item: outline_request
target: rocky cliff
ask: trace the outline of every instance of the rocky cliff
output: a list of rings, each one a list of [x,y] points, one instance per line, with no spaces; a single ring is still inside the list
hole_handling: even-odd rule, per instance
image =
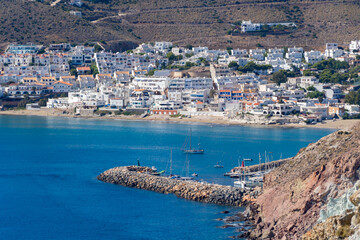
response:
[[[360,156],[360,124],[347,131],[338,131],[325,137],[303,149],[293,158],[280,167],[265,176],[263,193],[258,197],[257,202],[260,212],[256,222],[258,223],[256,229],[251,232],[250,238],[255,239],[263,238],[280,239],[301,239],[306,232],[311,235],[311,231],[315,225],[320,224],[320,213],[322,209],[322,221],[332,221],[337,223],[343,221],[348,223],[349,219],[342,219],[342,217],[330,216],[324,215],[328,202],[341,197],[354,187],[355,183],[359,178]],[[312,234],[316,237],[308,239],[327,239]]]

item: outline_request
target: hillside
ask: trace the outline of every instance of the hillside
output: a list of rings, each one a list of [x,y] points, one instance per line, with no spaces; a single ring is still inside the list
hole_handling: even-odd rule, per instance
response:
[[[329,213],[320,215],[320,210],[329,211],[331,207],[337,211],[331,210],[333,216],[346,213],[348,219],[346,222],[348,228],[350,224],[349,221],[355,212],[346,211],[349,207],[346,199],[336,200],[353,187],[359,179],[360,155],[359,145],[360,143],[360,124],[358,124],[349,131],[338,131],[325,137],[318,141],[299,151],[297,155],[288,162],[265,176],[264,186],[264,190],[263,194],[259,196],[257,203],[259,204],[261,212],[256,229],[251,233],[253,239],[272,236],[273,239],[300,239],[304,234],[308,232],[307,239],[329,239],[327,238],[319,237],[319,233],[331,236],[335,239],[334,232],[340,234],[336,225],[330,223],[334,218]],[[321,215],[323,220],[330,221],[329,225],[324,228],[324,224],[316,227],[315,231],[309,232],[317,223]],[[360,226],[356,221],[353,226],[353,231]],[[337,216],[337,219],[345,219],[341,216]],[[338,224],[339,230],[342,226]],[[349,231],[346,235],[351,235]],[[333,207],[339,202],[338,206]]]
[[[82,42],[93,41],[101,39],[105,39],[110,40],[119,38],[120,31],[95,25],[86,20],[72,15],[56,7],[52,7],[49,5],[36,2],[29,2],[21,0],[16,0],[10,1],[4,0],[0,0],[0,21],[1,25],[0,34],[0,42],[36,42],[43,43],[66,42]],[[125,34],[120,36],[122,40],[132,39]]]
[[[113,41],[130,40],[138,43],[142,42],[163,40],[170,41],[180,45],[192,44],[197,45],[206,45],[213,48],[229,46],[247,48],[260,44],[266,47],[277,46],[289,46],[322,47],[325,42],[336,42],[346,45],[348,41],[360,38],[360,2],[355,0],[315,0],[311,1],[293,0],[211,0],[207,1],[199,0],[192,1],[178,0],[83,0],[84,4],[81,8],[69,5],[67,0],[62,0],[52,8],[49,4],[54,0],[45,0],[44,4],[36,2],[25,2],[21,0],[10,1],[0,0],[1,7],[0,14],[0,20],[3,26],[0,36],[0,41],[31,41],[56,42],[61,41],[84,42],[90,40],[98,40]],[[242,20],[251,20],[255,22],[279,22],[288,21],[295,22],[299,28],[292,34],[259,36],[233,36],[226,33],[232,28],[231,24]],[[81,11],[83,15],[82,19],[68,14],[72,10]]]

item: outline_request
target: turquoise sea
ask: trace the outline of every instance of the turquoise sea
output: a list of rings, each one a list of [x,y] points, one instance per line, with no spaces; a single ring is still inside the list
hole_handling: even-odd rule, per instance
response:
[[[225,172],[238,165],[238,156],[254,159],[253,164],[257,163],[259,153],[272,152],[271,158],[275,160],[282,154],[283,158],[295,155],[299,149],[332,132],[334,130],[266,128],[214,125],[196,125],[135,121],[97,120],[26,116],[0,116],[0,239],[168,239],[224,239],[235,234],[233,229],[219,229],[222,224],[214,219],[225,216],[219,212],[226,210],[237,211],[233,208],[199,203],[176,198],[172,195],[166,195],[99,182],[95,176],[108,169],[117,166],[136,164],[138,159],[142,165],[155,166],[160,170],[166,169],[169,162],[170,149],[173,149],[173,165],[174,173],[185,174],[185,156],[180,150],[191,127],[194,143],[200,142],[206,152],[202,155],[190,156],[190,173],[197,172],[199,179],[222,184],[232,184],[232,180],[223,176]],[[224,169],[217,169],[212,166],[220,160]]]

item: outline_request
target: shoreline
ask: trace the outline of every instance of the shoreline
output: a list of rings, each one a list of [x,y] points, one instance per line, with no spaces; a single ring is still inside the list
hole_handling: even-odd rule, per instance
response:
[[[100,116],[81,116],[73,114],[64,113],[64,110],[54,109],[42,109],[40,110],[14,110],[0,111],[0,115],[17,116],[35,116],[52,117],[75,118],[87,119],[110,120],[144,121],[165,122],[170,123],[191,124],[189,123],[198,124],[225,125],[230,126],[246,126],[250,127],[273,128],[307,128],[330,129],[340,129],[345,130],[350,128],[360,121],[356,119],[343,120],[329,121],[323,121],[326,123],[318,123],[314,125],[296,124],[290,124],[280,125],[276,124],[272,125],[259,124],[255,124],[245,123],[235,120],[224,119],[220,117],[198,116],[194,116],[191,118],[182,118],[182,119],[159,115],[152,115],[142,118],[140,116],[128,115],[129,116],[122,115]]]

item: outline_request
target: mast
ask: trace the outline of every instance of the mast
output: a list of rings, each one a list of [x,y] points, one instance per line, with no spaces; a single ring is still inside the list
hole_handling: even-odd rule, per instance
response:
[[[171,148],[170,155],[170,177],[172,174],[172,150]]]
[[[186,154],[186,177],[189,177],[189,165],[188,154]]]
[[[265,160],[264,170],[266,173],[267,169],[267,160],[266,149],[265,152],[265,158],[264,162]]]
[[[261,172],[261,154],[259,152],[259,172]]]
[[[190,151],[192,149],[191,145],[192,133],[192,129],[190,127]]]

